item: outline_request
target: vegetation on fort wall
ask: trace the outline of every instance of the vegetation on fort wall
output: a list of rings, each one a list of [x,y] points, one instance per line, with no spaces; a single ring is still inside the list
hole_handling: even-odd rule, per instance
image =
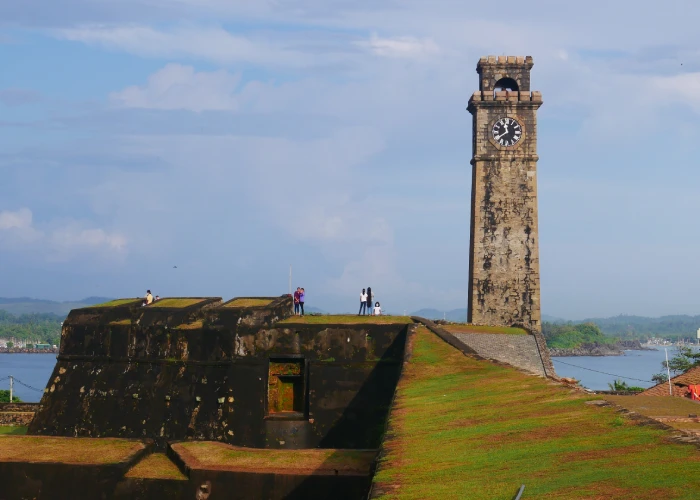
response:
[[[521,485],[525,483],[524,498],[553,499],[695,499],[700,488],[700,455],[694,446],[670,443],[671,433],[619,415],[614,408],[603,408],[585,403],[598,398],[577,393],[542,378],[527,375],[511,368],[465,356],[422,327],[415,334],[411,359],[405,367],[399,386],[373,490],[381,493],[381,499],[513,499]]]
[[[18,340],[27,341],[37,341],[58,345],[61,331],[61,322],[65,319],[57,315],[44,313],[40,314],[24,314],[16,316],[0,309],[0,338],[9,339],[13,338]]]
[[[619,339],[605,335],[595,323],[569,324],[558,324],[543,322],[542,332],[546,340],[548,347],[552,348],[569,349],[573,349],[579,347],[583,344],[615,344]]]

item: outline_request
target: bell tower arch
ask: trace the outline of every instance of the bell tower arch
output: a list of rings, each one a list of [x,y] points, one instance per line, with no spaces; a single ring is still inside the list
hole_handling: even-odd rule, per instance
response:
[[[475,324],[508,326],[521,325],[535,331],[541,331],[537,190],[537,144],[536,113],[542,102],[541,92],[530,91],[530,71],[534,64],[531,56],[488,56],[480,59],[477,65],[479,77],[479,90],[472,95],[467,108],[473,117],[472,129],[473,135],[471,218],[470,225],[470,266],[468,308],[468,321]]]

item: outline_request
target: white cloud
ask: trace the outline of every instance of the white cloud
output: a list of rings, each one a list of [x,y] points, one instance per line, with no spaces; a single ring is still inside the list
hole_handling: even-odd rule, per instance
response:
[[[122,235],[117,233],[109,233],[101,229],[83,229],[75,225],[71,225],[55,229],[50,235],[50,242],[55,248],[68,251],[93,250],[99,250],[104,249],[112,251],[121,252],[125,251],[127,242],[126,238]]]
[[[356,42],[357,45],[366,48],[376,55],[383,57],[398,58],[420,58],[437,55],[440,51],[438,45],[430,38],[421,39],[414,37],[405,36],[401,37],[383,38],[374,35],[367,41]]]
[[[243,36],[234,34],[220,27],[180,26],[160,30],[144,25],[89,25],[55,31],[57,36],[64,39],[126,52],[145,57],[186,57],[224,63],[252,63],[285,67],[295,67],[315,64],[314,56],[288,47],[284,44],[262,37],[256,40]]]
[[[4,211],[0,212],[0,230],[5,230],[14,228],[21,229],[31,228],[32,224],[32,212],[26,208],[22,208],[16,211]]]
[[[194,67],[177,64],[168,64],[164,68],[149,76],[147,84],[143,86],[131,86],[121,91],[110,94],[110,98],[113,103],[126,107],[135,108],[166,109],[166,110],[183,109],[199,112],[206,110],[234,110],[238,108],[237,100],[233,94],[240,80],[239,75],[231,75],[224,70],[220,70],[212,72],[195,72]]]
[[[652,89],[657,100],[664,102],[669,102],[690,104],[696,112],[700,112],[700,72],[693,72],[661,77],[655,77],[651,79]]]
[[[76,221],[50,224],[44,229],[37,229],[34,224],[32,211],[27,208],[22,208],[16,211],[0,211],[0,250],[14,250],[31,251],[42,253],[51,259],[68,260],[86,252],[98,255],[103,254],[124,254],[127,250],[127,239],[124,235],[114,232],[110,232],[97,228],[85,228]]]

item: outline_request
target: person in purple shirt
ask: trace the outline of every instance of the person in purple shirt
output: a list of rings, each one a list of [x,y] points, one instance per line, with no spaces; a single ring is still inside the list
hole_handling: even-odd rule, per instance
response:
[[[305,289],[301,287],[300,291],[299,300],[300,311],[300,315],[303,316],[304,314],[304,309],[305,293]]]

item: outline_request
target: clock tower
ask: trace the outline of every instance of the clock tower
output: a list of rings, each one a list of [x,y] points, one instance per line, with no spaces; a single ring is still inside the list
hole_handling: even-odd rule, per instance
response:
[[[477,65],[480,89],[470,98],[467,110],[473,115],[473,137],[470,257],[468,312],[468,321],[475,324],[490,325],[519,325],[535,331],[541,331],[537,190],[537,148],[536,112],[542,103],[541,92],[530,91],[530,72],[533,65],[532,57],[490,56],[481,58]]]

